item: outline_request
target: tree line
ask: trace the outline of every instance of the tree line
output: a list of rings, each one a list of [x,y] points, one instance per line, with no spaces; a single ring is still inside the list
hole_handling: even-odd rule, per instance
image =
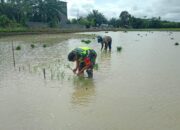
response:
[[[147,28],[180,28],[180,22],[173,22],[162,20],[161,21],[161,17],[146,18],[146,16],[143,18],[137,18],[133,16],[127,11],[122,11],[119,16],[119,18],[112,18],[109,20],[107,20],[105,16],[97,10],[94,10],[85,17],[81,17],[77,19],[73,19],[69,22],[74,23],[78,23],[84,25],[86,25],[87,28],[91,26],[97,27],[103,24],[107,24],[113,27],[117,28],[121,27],[126,28],[134,28],[138,29]]]
[[[61,14],[63,13],[62,4],[59,0],[0,0],[0,27],[2,28],[13,27],[26,26],[26,22],[30,21],[33,22],[39,22],[48,23],[50,27],[55,27],[55,25],[59,24],[61,20]],[[89,13],[86,17],[81,17],[67,21],[67,24],[78,24],[85,25],[87,28],[92,27],[98,27],[104,25],[109,25],[112,27],[117,28],[121,27],[128,28],[180,28],[180,23],[178,22],[173,22],[161,20],[161,18],[159,17],[147,18],[146,17],[142,18],[137,18],[133,16],[126,11],[122,11],[119,16],[119,18],[112,18],[109,20],[100,12],[97,10],[93,10],[93,11]]]
[[[58,24],[61,20],[61,13],[63,13],[62,7],[62,3],[58,0],[5,0],[0,0],[0,27],[8,27],[21,26],[25,26],[26,22],[29,21],[36,22],[40,22],[49,23],[49,25],[56,24]]]

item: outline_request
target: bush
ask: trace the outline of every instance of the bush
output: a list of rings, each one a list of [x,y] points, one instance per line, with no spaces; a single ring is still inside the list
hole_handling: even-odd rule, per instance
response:
[[[12,22],[6,15],[2,15],[1,17],[0,15],[0,27],[4,27],[2,28],[9,27],[12,23]]]
[[[54,28],[58,27],[58,19],[56,18],[54,18],[48,23],[49,27]]]
[[[0,27],[3,28],[11,28],[18,27],[22,27],[22,25],[18,23],[14,20],[9,19],[6,15],[1,15],[0,18]]]

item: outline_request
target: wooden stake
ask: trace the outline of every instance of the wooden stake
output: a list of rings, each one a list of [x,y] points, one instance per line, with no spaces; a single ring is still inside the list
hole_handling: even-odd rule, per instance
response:
[[[44,79],[46,79],[46,76],[45,69],[43,69]]]
[[[14,69],[16,65],[15,60],[14,48],[13,41],[12,42],[12,49],[13,57]]]

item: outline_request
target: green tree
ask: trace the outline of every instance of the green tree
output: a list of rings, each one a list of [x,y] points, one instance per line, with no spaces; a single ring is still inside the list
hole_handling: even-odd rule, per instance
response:
[[[160,17],[158,18],[154,17],[150,20],[149,27],[152,28],[161,28],[161,24]]]
[[[19,23],[24,24],[27,17],[27,13],[26,12],[27,8],[25,7],[27,7],[24,3],[25,0],[17,0],[11,1],[13,0],[7,0],[6,3],[3,4],[3,6],[0,6],[0,14],[6,15],[8,18],[14,21],[14,20]]]
[[[120,20],[115,18],[111,18],[108,23],[110,24],[108,25],[113,25],[111,26],[118,28],[116,27],[120,27]]]
[[[0,18],[0,27],[10,27],[12,22],[7,16],[3,15],[1,15]]]
[[[126,11],[122,11],[119,17],[120,18],[121,26],[124,27],[129,27],[131,23],[131,15]]]
[[[86,18],[80,17],[78,21],[79,21],[79,24],[84,25],[87,27],[85,28],[90,28],[90,26],[94,26],[94,25],[93,21],[90,21]]]
[[[87,17],[88,21],[90,21],[94,24],[96,25],[94,26],[99,26],[104,23],[105,25],[108,21],[102,13],[98,12],[98,10],[94,10],[90,13],[89,13]]]
[[[62,10],[62,6],[60,1],[54,0],[36,0],[36,2],[31,2],[32,5],[30,5],[34,8],[32,8],[32,12],[29,17],[30,17],[30,21],[39,22],[46,22],[51,24],[52,25],[58,24],[61,20]]]
[[[78,22],[78,20],[74,18],[71,20],[72,25],[73,24],[77,24]]]
[[[4,4],[4,0],[0,0],[0,3]]]
[[[143,23],[145,23],[143,19],[132,17],[131,18],[131,26],[134,28],[145,28],[145,24]]]

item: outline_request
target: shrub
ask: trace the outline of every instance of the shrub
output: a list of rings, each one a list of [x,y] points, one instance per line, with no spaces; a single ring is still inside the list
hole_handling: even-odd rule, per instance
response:
[[[2,28],[9,27],[12,23],[12,22],[6,15],[2,15],[1,17],[0,15],[0,27],[4,27]]]

